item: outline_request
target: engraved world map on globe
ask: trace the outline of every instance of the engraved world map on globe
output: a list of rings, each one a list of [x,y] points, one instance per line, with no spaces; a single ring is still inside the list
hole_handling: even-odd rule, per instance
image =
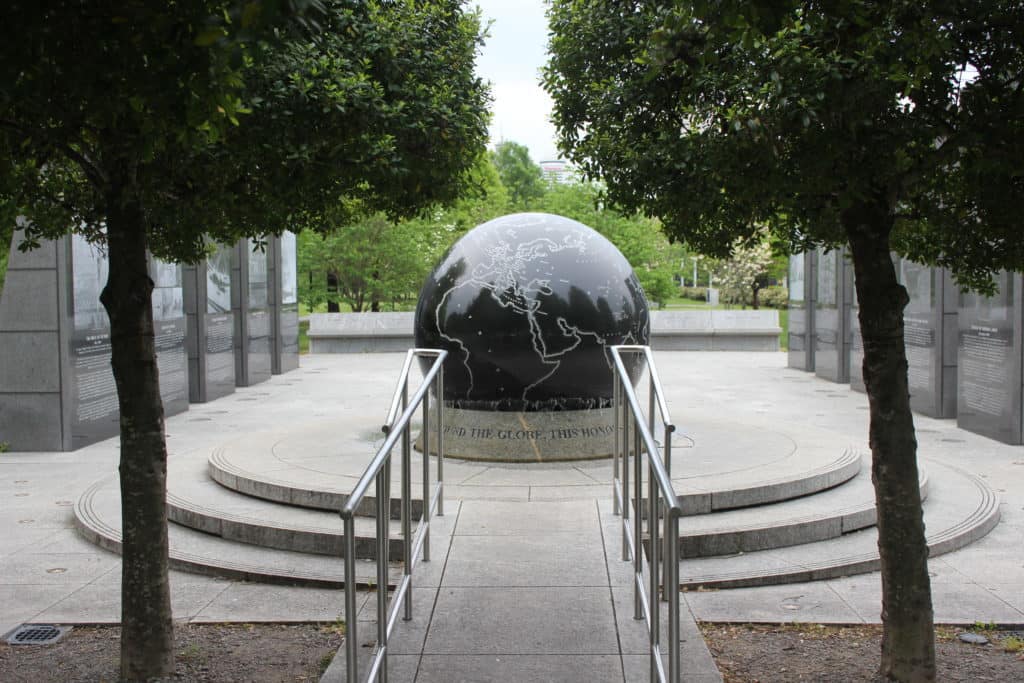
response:
[[[502,217],[478,226],[456,242],[424,284],[416,313],[416,345],[447,349],[452,356],[445,368],[445,402],[453,407],[510,411],[573,410],[606,407],[611,399],[611,359],[606,347],[617,344],[647,344],[649,321],[647,301],[632,268],[615,246],[591,228],[563,217],[529,212]]]

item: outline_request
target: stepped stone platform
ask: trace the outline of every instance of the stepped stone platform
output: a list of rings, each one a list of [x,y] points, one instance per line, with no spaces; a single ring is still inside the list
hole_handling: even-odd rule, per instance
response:
[[[673,440],[670,472],[688,513],[681,525],[681,589],[756,586],[842,576],[877,570],[875,513],[867,459],[860,449],[826,430],[804,425],[785,427],[748,414],[728,418],[690,406]],[[336,513],[384,437],[363,402],[339,407],[336,415],[313,415],[310,419],[271,430],[254,425],[211,447],[188,448],[172,453],[168,463],[168,512],[171,525],[171,561],[174,566],[200,573],[269,583],[334,587],[342,585],[342,524]],[[611,460],[504,464],[445,459],[446,499],[453,508],[461,501],[524,502],[597,500],[606,512],[611,512]],[[944,463],[923,463],[921,483],[929,541],[933,555],[957,549],[985,535],[999,520],[998,502],[992,490],[978,478]],[[115,474],[91,486],[75,507],[77,526],[86,537],[111,550],[120,548],[119,494]],[[375,553],[374,520],[366,515],[356,525],[359,585],[372,586],[376,578],[367,559]],[[389,403],[390,382],[380,381],[374,398],[381,414]],[[400,524],[392,520],[391,559],[401,559]],[[413,492],[420,490],[421,454],[413,453]],[[372,492],[362,513],[372,515]],[[397,500],[392,500],[392,517],[397,517]]]

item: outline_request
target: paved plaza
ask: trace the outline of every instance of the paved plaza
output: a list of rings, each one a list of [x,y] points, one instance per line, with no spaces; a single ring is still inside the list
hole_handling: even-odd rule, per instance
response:
[[[632,619],[629,566],[621,561],[617,518],[611,514],[610,463],[602,462],[517,466],[451,461],[446,468],[448,502],[433,539],[434,557],[415,574],[414,620],[397,626],[391,681],[638,681],[646,678],[645,628]],[[355,477],[382,437],[380,430],[403,359],[401,354],[303,355],[300,369],[167,419],[171,492],[183,497],[218,486],[200,478],[212,457],[226,471],[264,475],[282,486]],[[782,471],[810,453],[828,454],[839,470],[867,451],[867,397],[804,372],[787,369],[782,353],[658,352],[655,357],[680,437],[673,453],[673,475],[684,477],[726,471],[738,481],[758,467]],[[112,439],[69,453],[3,453],[0,458],[0,633],[26,622],[81,624],[117,623],[119,616],[120,557],[83,538],[76,528],[75,509],[92,490],[89,506],[102,526],[116,506],[117,439]],[[915,417],[931,512],[926,512],[930,534],[960,523],[941,511],[972,502],[967,492],[991,491],[998,495],[998,525],[979,527],[966,547],[939,554],[930,561],[936,622],[1024,624],[1024,451],[958,429],[954,421]],[[687,681],[721,680],[693,620],[732,622],[878,623],[881,584],[877,572],[809,582],[684,592],[683,668]],[[279,586],[174,571],[171,577],[173,615],[181,622],[333,622],[342,615],[342,592],[336,588]],[[796,545],[759,553],[737,553],[692,561],[689,575],[724,576],[755,556],[764,577],[811,567],[812,545]],[[293,569],[326,580],[341,572],[341,559],[321,557]],[[367,592],[361,599],[359,640],[373,640],[374,604]],[[858,518],[867,488],[835,506],[853,511],[843,520]],[[870,551],[871,537],[864,532],[822,542],[860,544]],[[200,540],[182,540],[181,554],[201,555]],[[324,678],[340,681],[342,652]],[[275,554],[253,548],[251,566]],[[236,517],[257,514],[249,508],[235,510]]]

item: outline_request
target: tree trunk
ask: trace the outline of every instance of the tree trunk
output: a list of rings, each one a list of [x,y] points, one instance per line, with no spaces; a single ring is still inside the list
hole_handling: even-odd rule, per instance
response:
[[[372,312],[380,312],[380,302],[378,298],[380,290],[379,280],[380,282],[380,276],[378,271],[374,271],[372,274],[372,287],[373,293],[369,296],[371,297],[370,310]]]
[[[327,313],[337,313],[341,311],[337,300],[331,297],[332,294],[336,295],[338,292],[338,279],[336,274],[330,270],[326,274],[328,299],[327,304]]]
[[[909,399],[907,363],[904,342],[903,310],[909,299],[904,287],[898,283],[890,252],[889,238],[893,222],[885,202],[856,206],[843,213],[842,220],[851,247],[859,306],[859,317],[864,350],[863,371],[870,407],[870,443],[872,454],[872,480],[875,488],[879,552],[881,559],[883,633],[880,674],[889,679],[906,682],[932,682],[936,677],[933,614],[927,561],[928,553],[923,519],[916,454],[917,445]]]
[[[110,318],[113,374],[116,382],[120,412],[120,483],[123,531],[122,588],[121,681],[142,681],[174,675],[173,640],[168,573],[168,548],[166,500],[166,450],[163,408],[160,393],[154,341],[151,294],[154,285],[148,274],[146,232],[143,213],[129,182],[114,182],[108,198],[107,237],[110,276],[100,298]]]

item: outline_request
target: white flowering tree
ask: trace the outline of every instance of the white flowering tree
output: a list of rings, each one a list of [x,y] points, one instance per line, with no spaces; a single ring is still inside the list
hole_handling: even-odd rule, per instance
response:
[[[720,263],[716,270],[715,279],[719,284],[722,299],[728,303],[751,304],[755,310],[759,307],[758,292],[767,285],[769,273],[773,263],[773,255],[767,238],[761,233],[761,239],[748,243],[741,241],[734,242],[732,255],[729,259]]]

